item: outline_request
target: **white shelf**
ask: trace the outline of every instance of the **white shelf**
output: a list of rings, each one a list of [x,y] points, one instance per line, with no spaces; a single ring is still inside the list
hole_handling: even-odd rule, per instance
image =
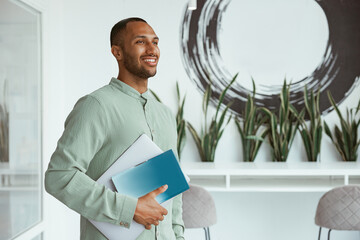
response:
[[[0,169],[0,191],[9,191],[7,190],[20,191],[31,190],[36,189],[38,184],[39,178],[39,171],[34,170],[30,169],[12,169],[8,168],[10,169]]]
[[[360,184],[360,176],[358,175],[349,175],[349,184]]]
[[[31,191],[35,192],[36,191],[40,191],[40,187],[38,186],[18,186],[14,187],[0,187],[0,192],[17,192],[15,191],[23,192],[27,191],[31,192]]]
[[[190,183],[202,186],[210,191],[233,192],[325,192],[335,187],[350,184],[360,184],[360,164],[355,162],[315,163],[310,162],[292,163],[267,162],[261,163],[213,163],[194,162],[190,163],[181,163],[182,170],[191,178]]]

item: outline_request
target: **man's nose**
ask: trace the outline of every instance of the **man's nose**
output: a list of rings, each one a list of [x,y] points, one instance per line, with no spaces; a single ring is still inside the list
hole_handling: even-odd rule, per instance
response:
[[[146,54],[152,55],[155,55],[158,51],[157,47],[153,43],[149,43],[148,45],[147,43]]]

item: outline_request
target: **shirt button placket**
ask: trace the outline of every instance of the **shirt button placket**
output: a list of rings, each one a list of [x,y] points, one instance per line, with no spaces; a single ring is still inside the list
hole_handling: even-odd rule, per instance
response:
[[[157,226],[155,226],[155,239],[158,240],[160,235],[159,227]]]
[[[153,122],[152,115],[149,114],[149,107],[152,107],[148,105],[147,107],[148,113],[147,117],[147,121],[151,131],[152,139],[154,142],[156,137],[155,134],[156,132],[155,131]]]
[[[150,122],[149,119],[149,113],[148,108],[147,99],[146,99],[142,96],[141,96],[143,100],[145,100],[144,104],[143,102],[143,107],[145,118],[145,120],[149,129],[151,135],[151,139],[154,140],[152,129],[150,124],[148,123]]]

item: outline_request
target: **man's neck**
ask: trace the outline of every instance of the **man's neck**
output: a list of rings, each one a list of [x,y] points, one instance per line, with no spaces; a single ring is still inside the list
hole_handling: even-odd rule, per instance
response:
[[[123,77],[119,74],[117,78],[119,80],[130,86],[136,90],[141,94],[142,94],[148,90],[147,86],[148,82],[148,79],[134,78],[129,78]]]

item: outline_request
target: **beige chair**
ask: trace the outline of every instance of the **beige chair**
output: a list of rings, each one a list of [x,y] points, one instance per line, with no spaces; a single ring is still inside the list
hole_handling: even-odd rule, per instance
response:
[[[182,197],[183,201],[183,217],[185,228],[203,228],[205,232],[205,239],[210,240],[210,233],[209,226],[214,225],[217,221],[215,204],[213,199],[209,192],[203,188],[199,186],[193,185],[190,184],[190,189],[183,193]]]
[[[318,239],[320,240],[322,227],[329,229],[328,234],[328,240],[330,239],[330,234],[331,230],[355,230],[360,231],[360,185],[345,185],[347,186],[338,187],[331,190],[327,192],[323,195],[319,201],[316,212],[315,220],[315,224],[319,226],[319,234]]]

